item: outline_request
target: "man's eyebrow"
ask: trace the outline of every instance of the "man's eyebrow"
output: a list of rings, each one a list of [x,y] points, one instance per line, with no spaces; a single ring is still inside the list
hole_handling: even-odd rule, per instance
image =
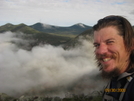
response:
[[[115,40],[115,38],[108,38],[110,39],[106,39],[104,42],[110,41],[111,40]],[[98,42],[94,42],[93,45],[100,44]]]
[[[96,42],[92,43],[95,44],[99,44]]]
[[[115,40],[115,38],[112,38],[105,40],[105,42],[112,40]]]
[[[94,42],[93,44],[94,46],[99,44],[100,43]]]

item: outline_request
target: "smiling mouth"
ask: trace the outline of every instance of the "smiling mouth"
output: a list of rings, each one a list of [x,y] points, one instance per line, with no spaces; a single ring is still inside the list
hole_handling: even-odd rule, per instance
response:
[[[111,58],[106,58],[101,60],[104,62],[107,62],[111,60]]]

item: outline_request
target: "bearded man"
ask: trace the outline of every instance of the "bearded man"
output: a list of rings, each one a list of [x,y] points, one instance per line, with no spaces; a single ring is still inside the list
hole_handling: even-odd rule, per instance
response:
[[[105,88],[103,97],[103,101],[134,101],[134,57],[134,32],[132,27],[129,21],[125,18],[121,16],[112,15],[103,18],[98,21],[96,25],[93,26],[94,34],[94,40],[95,54],[98,66],[102,72],[102,76],[107,79],[110,79],[110,81],[106,88]]]

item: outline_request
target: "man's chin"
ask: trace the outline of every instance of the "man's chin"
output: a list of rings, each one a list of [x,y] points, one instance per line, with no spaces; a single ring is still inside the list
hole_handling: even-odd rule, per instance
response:
[[[110,78],[115,77],[119,75],[119,71],[116,67],[114,70],[110,71],[104,71],[102,68],[102,77],[105,79],[112,79]]]

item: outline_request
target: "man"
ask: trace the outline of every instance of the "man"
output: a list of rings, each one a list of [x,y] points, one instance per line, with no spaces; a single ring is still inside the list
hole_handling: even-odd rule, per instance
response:
[[[134,57],[134,32],[131,25],[128,20],[124,18],[125,17],[111,15],[99,20],[97,24],[93,26],[94,34],[94,41],[95,53],[98,66],[102,72],[102,76],[105,78],[110,79],[110,81],[105,90],[104,89],[103,101],[134,101]]]

